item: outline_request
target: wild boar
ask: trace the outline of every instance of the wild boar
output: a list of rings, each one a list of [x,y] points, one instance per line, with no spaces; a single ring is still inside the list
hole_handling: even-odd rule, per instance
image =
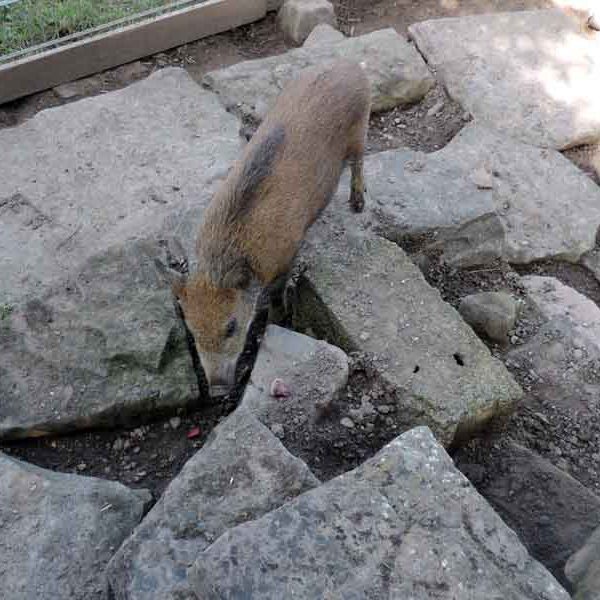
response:
[[[354,211],[361,212],[364,206],[365,186],[363,176],[363,159],[371,101],[369,81],[360,65],[346,60],[339,60],[324,66],[305,70],[283,90],[211,201],[204,214],[197,241],[198,271],[188,278],[173,282],[173,289],[193,337],[209,386],[211,396],[227,395],[235,383],[237,361],[244,346],[260,295],[288,272],[306,232],[326,206],[335,192],[345,164],[351,167],[351,189],[349,204]]]

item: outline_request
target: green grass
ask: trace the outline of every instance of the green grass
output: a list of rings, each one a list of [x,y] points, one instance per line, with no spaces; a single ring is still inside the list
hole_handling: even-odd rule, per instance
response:
[[[114,20],[133,15],[138,12],[168,4],[169,0],[21,0],[16,3],[0,9],[0,56],[30,47],[44,42],[58,39],[67,35],[102,25]]]

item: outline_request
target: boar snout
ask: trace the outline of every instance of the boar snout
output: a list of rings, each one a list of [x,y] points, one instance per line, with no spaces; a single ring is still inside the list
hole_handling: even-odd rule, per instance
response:
[[[237,358],[232,359],[224,355],[207,354],[199,352],[200,360],[205,373],[209,388],[209,394],[211,398],[224,396],[230,393],[236,382],[236,374]]]

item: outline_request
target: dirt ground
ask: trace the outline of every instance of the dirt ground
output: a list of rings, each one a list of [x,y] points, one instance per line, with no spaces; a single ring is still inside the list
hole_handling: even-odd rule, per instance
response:
[[[133,487],[148,487],[158,496],[185,462],[205,441],[210,431],[236,404],[234,398],[226,404],[200,407],[195,410],[123,430],[81,433],[57,438],[39,439],[4,445],[2,450],[36,464],[56,470],[98,476],[121,481]],[[183,66],[198,81],[207,71],[244,60],[281,53],[287,49],[273,14],[261,22],[172,50],[77,82],[75,90],[51,90],[0,106],[0,128],[15,126],[44,109],[123,87],[167,65]],[[401,417],[385,401],[386,394],[365,358],[354,358],[347,398],[338,401],[317,439],[306,440],[298,432],[283,441],[308,462],[318,476],[326,479],[352,467],[374,453],[402,429]],[[593,436],[574,445],[572,415],[544,405],[535,388],[517,368],[513,368],[515,376],[526,388],[526,397],[513,417],[483,438],[471,444],[473,456],[496,435],[510,436],[548,458],[591,488],[600,492],[600,463]],[[419,104],[372,117],[368,143],[369,152],[404,146],[430,153],[446,145],[469,119],[438,84]],[[552,6],[550,0],[385,0],[378,2],[356,0],[355,35],[386,27],[394,27],[403,34],[411,23],[429,18]],[[455,305],[461,296],[475,291],[507,289],[519,295],[518,277],[510,266],[501,264],[463,272],[444,269],[434,262],[421,265],[429,282],[439,288],[444,298]],[[553,275],[600,303],[600,285],[582,268],[559,264],[543,264],[528,267],[528,271]],[[358,408],[365,397],[377,409],[371,419],[353,431],[340,426],[340,417],[353,407]],[[591,176],[595,176],[594,161],[600,165],[599,149],[589,147],[570,151],[569,157]],[[535,316],[525,313],[515,334],[518,343],[525,342],[537,327]],[[506,349],[490,346],[495,355],[503,359]],[[418,245],[405,248],[410,254],[419,250]]]

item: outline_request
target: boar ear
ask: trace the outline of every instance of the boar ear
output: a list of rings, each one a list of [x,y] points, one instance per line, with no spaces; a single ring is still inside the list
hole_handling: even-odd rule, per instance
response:
[[[154,262],[157,270],[164,281],[171,285],[174,295],[179,299],[185,296],[186,277],[182,274],[165,266],[159,259],[155,259]]]
[[[243,289],[247,289],[252,281],[253,273],[248,261],[244,258],[243,258],[236,261],[228,271],[223,276],[221,283],[222,286],[226,288]]]

